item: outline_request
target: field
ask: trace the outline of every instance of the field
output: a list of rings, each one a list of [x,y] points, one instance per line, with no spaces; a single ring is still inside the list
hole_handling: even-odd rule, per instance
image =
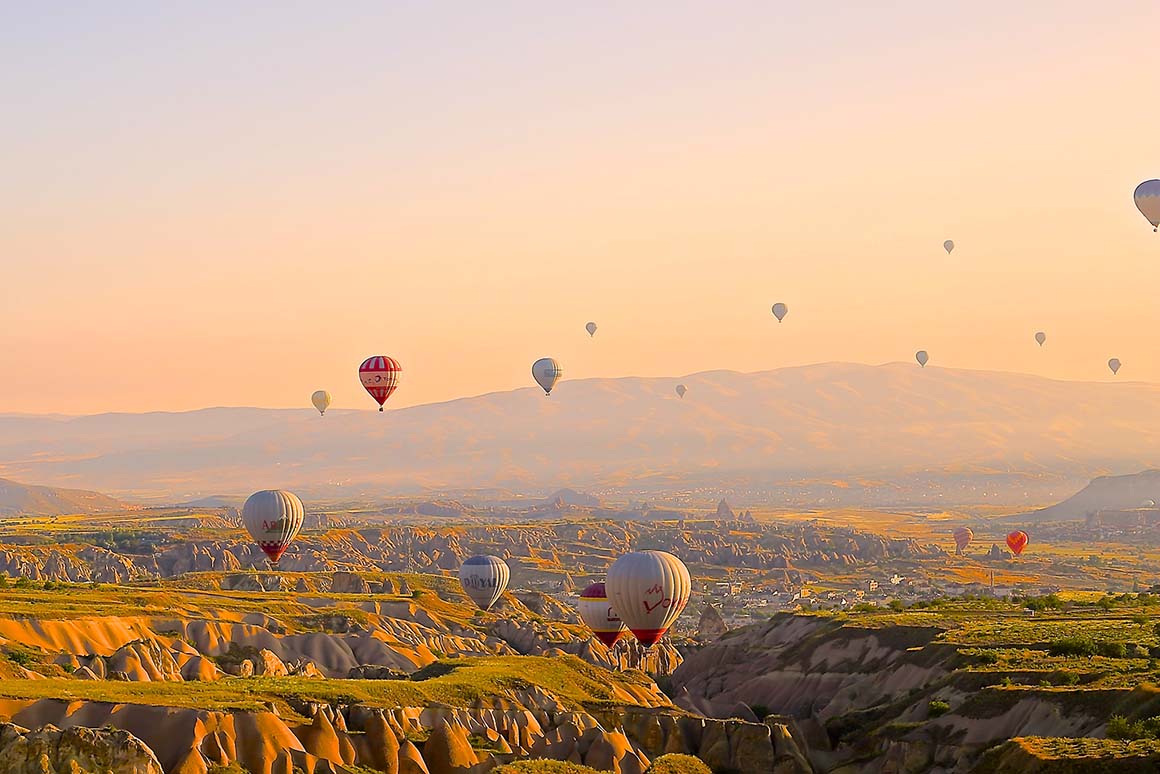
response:
[[[853,508],[796,512],[771,509],[650,519],[614,518],[607,511],[517,518],[502,508],[458,517],[334,510],[301,533],[279,570],[270,570],[226,508],[150,510],[97,517],[23,518],[0,522],[9,570],[0,582],[0,696],[18,711],[41,698],[90,705],[196,708],[241,713],[273,709],[288,722],[306,724],[314,707],[530,707],[544,700],[571,711],[614,717],[635,705],[681,718],[708,705],[689,705],[674,681],[688,679],[679,664],[717,646],[699,632],[700,614],[712,605],[733,630],[718,641],[723,648],[796,621],[817,623],[814,633],[776,648],[778,665],[755,675],[755,686],[848,673],[849,686],[819,722],[844,755],[866,761],[899,744],[924,752],[952,749],[939,739],[963,733],[988,739],[963,746],[962,754],[991,761],[990,747],[1033,732],[1039,739],[1011,741],[995,771],[1023,759],[1067,762],[1146,759],[1160,726],[1160,595],[1149,592],[1160,579],[1160,548],[1150,536],[1104,534],[1075,523],[1036,528],[1029,549],[1017,559],[995,548],[1019,521],[991,508],[907,510]],[[692,603],[653,659],[594,646],[575,614],[574,596],[619,554],[635,548],[668,550],[686,559],[694,582]],[[480,613],[464,595],[454,574],[464,558],[480,552],[506,557],[513,583],[497,609]],[[811,714],[820,699],[813,683],[788,699],[747,696],[712,710],[726,718],[747,717],[744,708]],[[965,556],[954,554],[950,532],[966,523],[976,535]],[[747,676],[768,651],[757,641],[738,667]],[[728,683],[729,671],[713,660],[708,672]],[[1025,726],[1011,720],[1027,713],[1048,719]],[[789,725],[786,731],[803,750],[811,744]],[[741,590],[723,593],[713,583],[726,580]],[[263,659],[276,661],[274,674],[260,672]],[[895,654],[880,662],[861,661],[883,651]]]
[[[533,686],[550,692],[569,709],[596,709],[613,705],[613,686],[645,686],[649,680],[638,672],[610,673],[574,658],[511,657],[451,659],[436,662],[402,680],[352,680],[288,677],[226,677],[213,682],[146,682],[82,681],[74,679],[0,679],[0,699],[48,699],[154,705],[223,711],[236,710],[261,711],[275,705],[283,716],[293,716],[304,702],[365,705],[375,707],[421,707],[436,703],[456,707],[470,707],[481,701],[514,700]]]

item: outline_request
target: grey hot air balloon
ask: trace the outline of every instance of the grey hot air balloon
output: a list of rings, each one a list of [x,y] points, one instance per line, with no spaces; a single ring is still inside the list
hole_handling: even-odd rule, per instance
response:
[[[1043,346],[1046,340],[1046,335],[1044,331],[1036,332],[1034,337],[1039,346]]]
[[[590,337],[594,335],[597,330],[597,326],[595,322],[589,322],[586,324],[585,329],[589,333]]]
[[[924,350],[920,350],[916,353],[915,357],[917,361],[921,367],[925,367],[929,359],[928,353]]]
[[[509,582],[510,572],[508,565],[499,557],[488,555],[477,555],[466,560],[460,568],[459,577],[463,590],[477,605],[483,611],[489,610],[504,592]]]
[[[1117,358],[1111,358],[1108,362],[1108,368],[1112,371],[1113,375],[1117,374],[1121,367],[1121,361]]]
[[[691,590],[691,582],[688,570],[678,558],[666,552],[651,550],[626,554],[618,558],[609,568],[606,583],[607,597],[612,607],[640,643],[647,648],[657,643],[678,617],[688,602]]]
[[[944,248],[948,255],[952,253],[954,249],[955,245],[953,241],[948,239],[943,244]]]
[[[291,492],[280,490],[264,490],[252,494],[243,505],[242,520],[249,533],[268,557],[272,564],[276,564],[291,542],[301,529],[304,516],[304,508],[300,499]]]
[[[313,393],[311,399],[314,406],[320,413],[320,415],[324,415],[325,411],[331,403],[331,396],[326,390],[318,390]]]
[[[675,389],[675,390],[679,397],[683,399],[687,391],[686,385],[682,384],[678,384]]]
[[[786,304],[781,302],[778,302],[772,305],[772,313],[777,319],[779,323],[784,319],[788,311]]]
[[[1160,180],[1154,179],[1143,182],[1134,191],[1134,202],[1139,210],[1156,231],[1160,228]]]
[[[544,390],[546,395],[550,395],[552,390],[563,374],[562,368],[556,360],[552,358],[541,358],[534,363],[532,367],[532,373],[535,380]]]

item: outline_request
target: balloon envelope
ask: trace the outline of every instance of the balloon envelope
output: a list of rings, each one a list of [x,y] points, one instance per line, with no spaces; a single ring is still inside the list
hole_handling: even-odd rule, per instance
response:
[[[686,394],[687,390],[686,386],[684,384],[680,384],[676,386],[675,390],[679,397],[683,399],[684,395]]]
[[[1111,358],[1108,362],[1108,366],[1113,374],[1117,374],[1119,369],[1121,368],[1121,361],[1117,358]]]
[[[304,508],[300,499],[292,493],[284,490],[264,490],[252,494],[243,505],[242,519],[247,530],[272,563],[276,563],[300,530],[304,516]]]
[[[1046,334],[1041,331],[1035,333],[1035,338],[1036,342],[1041,346],[1045,343],[1046,339]]]
[[[608,600],[605,583],[597,582],[589,585],[581,594],[578,601],[578,611],[581,619],[599,641],[611,648],[623,635],[627,630],[621,618],[616,614]]]
[[[463,590],[477,605],[483,611],[489,610],[504,592],[510,579],[510,568],[499,556],[481,555],[468,558],[460,568],[459,577]]]
[[[966,527],[960,527],[954,531],[953,535],[956,545],[957,552],[961,554],[973,539],[973,531]]]
[[[594,335],[597,330],[597,325],[593,322],[588,322],[585,327],[590,336],[594,336]]]
[[[1011,551],[1017,556],[1021,554],[1028,543],[1029,539],[1027,533],[1018,529],[1008,534],[1006,542]]]
[[[1154,227],[1154,232],[1160,225],[1160,180],[1153,179],[1143,182],[1135,189],[1134,200],[1137,207],[1150,224]]]
[[[323,415],[331,403],[331,396],[326,390],[318,390],[313,393],[311,399],[313,406]]]
[[[379,405],[382,412],[383,405],[396,389],[398,385],[402,369],[397,361],[387,356],[378,355],[367,358],[360,366],[359,370],[360,380],[365,389]]]
[[[920,350],[915,354],[916,360],[924,368],[929,359],[928,353],[924,350]]]
[[[663,551],[641,551],[623,555],[612,564],[607,575],[606,588],[612,607],[641,644],[647,648],[657,643],[679,616],[688,602],[691,589],[691,581],[687,568],[677,557]]]
[[[552,358],[541,358],[534,363],[532,367],[532,373],[535,380],[544,390],[549,396],[553,388],[563,374],[562,369],[557,361]]]
[[[944,248],[948,255],[951,254],[955,246],[953,240],[946,240],[943,244]]]
[[[788,311],[786,304],[779,302],[772,305],[772,312],[779,322],[783,320]]]

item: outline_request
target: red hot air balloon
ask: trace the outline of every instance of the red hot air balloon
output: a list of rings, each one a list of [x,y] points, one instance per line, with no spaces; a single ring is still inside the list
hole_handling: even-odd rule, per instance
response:
[[[379,411],[383,411],[383,405],[397,388],[402,369],[397,361],[387,356],[379,355],[367,358],[361,365],[359,369],[360,380],[365,389],[380,406]]]
[[[609,603],[604,582],[591,583],[581,594],[578,603],[579,616],[598,640],[608,647],[612,647],[627,631],[626,627]]]
[[[973,540],[973,531],[966,527],[960,527],[954,531],[953,535],[956,545],[957,553],[961,555],[965,549]]]
[[[1029,538],[1026,532],[1020,530],[1016,530],[1007,535],[1006,542],[1011,551],[1017,556],[1021,555],[1029,541]]]

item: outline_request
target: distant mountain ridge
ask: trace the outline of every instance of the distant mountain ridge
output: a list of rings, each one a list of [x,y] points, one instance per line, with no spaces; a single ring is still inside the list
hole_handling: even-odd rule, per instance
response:
[[[740,490],[802,480],[829,496],[855,498],[870,490],[936,502],[950,482],[981,503],[1001,486],[1031,488],[1043,479],[1067,480],[1054,496],[1099,474],[1160,466],[1160,386],[1134,382],[1066,382],[1018,374],[939,368],[896,363],[879,366],[826,363],[748,374],[714,371],[672,378],[585,379],[560,382],[549,399],[533,387],[390,411],[334,411],[321,418],[312,410],[225,408],[182,413],[112,414],[64,419],[53,417],[0,417],[0,475],[49,483],[76,484],[115,493],[143,493],[182,502],[213,494],[243,494],[265,487],[290,487],[331,496],[349,492],[400,494],[480,489],[551,492],[565,488],[597,492],[690,489],[724,483]],[[683,401],[672,390],[678,381],[689,388]]]
[[[1127,475],[1103,476],[1095,479],[1074,495],[1052,506],[1015,517],[1028,522],[1065,521],[1085,519],[1103,510],[1118,510],[1155,509],[1160,501],[1160,470],[1153,469]]]
[[[28,485],[5,479],[0,479],[0,515],[29,515],[44,516],[91,513],[122,510],[125,504],[111,497],[96,492],[81,490]]]

